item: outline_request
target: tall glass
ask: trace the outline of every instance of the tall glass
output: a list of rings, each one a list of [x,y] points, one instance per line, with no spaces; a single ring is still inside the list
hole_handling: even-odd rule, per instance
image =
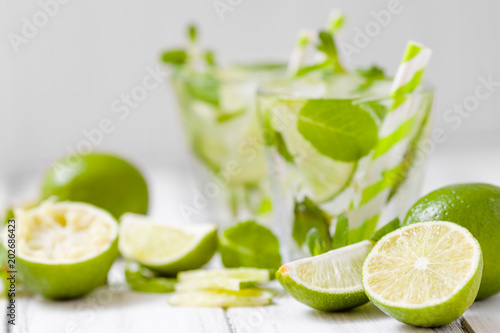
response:
[[[227,68],[216,68],[200,73],[186,67],[176,71],[172,76],[172,82],[177,98],[185,134],[193,156],[199,186],[195,194],[207,201],[214,220],[225,226],[237,221],[256,218],[266,220],[271,212],[271,201],[263,148],[263,142],[260,135],[255,106],[255,94],[259,83],[282,76],[284,72],[284,65],[246,65]]]
[[[308,247],[308,234],[314,227],[320,234],[331,235],[335,229],[338,216],[344,212],[349,220],[348,242],[353,243],[369,238],[374,231],[396,217],[403,218],[410,206],[417,200],[420,193],[426,155],[421,143],[429,137],[433,90],[423,87],[414,93],[397,97],[389,97],[391,80],[382,80],[363,85],[365,79],[353,73],[336,75],[332,78],[280,80],[263,85],[258,94],[258,108],[266,144],[267,163],[270,171],[275,215],[273,230],[279,235],[284,256],[289,260],[309,254]]]

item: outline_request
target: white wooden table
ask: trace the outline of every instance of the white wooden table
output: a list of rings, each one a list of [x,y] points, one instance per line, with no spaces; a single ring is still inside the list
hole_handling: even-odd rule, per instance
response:
[[[81,300],[58,302],[46,300],[38,297],[17,299],[17,317],[15,326],[4,324],[0,327],[0,332],[37,332],[71,333],[90,332],[94,333],[135,332],[205,332],[209,333],[294,332],[388,332],[472,332],[491,333],[500,332],[500,294],[472,305],[463,316],[450,325],[435,329],[425,329],[404,325],[387,316],[370,303],[348,312],[340,313],[326,313],[313,310],[294,300],[283,293],[275,299],[275,304],[266,307],[221,309],[217,308],[175,308],[167,304],[167,294],[150,294],[127,291],[123,286],[123,265],[119,260],[113,267],[109,277],[110,285],[99,289]],[[425,185],[424,192],[452,183],[477,181],[500,184],[500,150],[467,150],[461,149],[440,152],[432,156]],[[149,181],[152,189],[152,215],[170,219],[179,219],[177,207],[179,203],[188,202],[189,180],[176,171],[164,170],[160,172],[151,172]],[[0,192],[0,200],[14,201],[35,193],[39,175],[22,175],[0,181],[0,187],[8,192]],[[210,265],[218,265],[219,258],[215,256]],[[0,306],[5,309],[6,301],[2,299]],[[273,288],[280,290],[280,286],[274,283]]]

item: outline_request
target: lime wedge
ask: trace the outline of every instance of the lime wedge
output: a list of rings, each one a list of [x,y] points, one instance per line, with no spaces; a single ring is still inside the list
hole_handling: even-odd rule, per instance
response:
[[[29,291],[54,299],[67,299],[81,296],[106,283],[108,271],[118,255],[117,245],[118,227],[117,221],[107,212],[89,204],[69,202],[55,202],[50,199],[31,209],[14,209],[15,223],[12,219],[5,226],[2,234],[4,250],[16,254],[15,267],[9,266],[11,270],[17,269],[20,279]],[[13,252],[12,231],[16,232],[15,252]]]
[[[448,222],[426,222],[411,225],[389,233],[380,240],[367,257],[362,269],[364,289],[367,295],[376,306],[399,321],[415,326],[434,327],[449,324],[462,315],[473,302],[477,294],[481,279],[483,262],[480,245],[468,230],[456,224]]]
[[[259,289],[246,289],[239,291],[211,290],[186,291],[174,293],[169,299],[169,303],[174,306],[205,307],[237,307],[262,306],[270,304],[273,296],[271,292]]]
[[[311,258],[300,259],[284,265],[277,271],[276,277],[286,291],[297,300],[317,310],[330,311],[344,311],[362,305],[368,301],[361,284],[361,269],[363,261],[374,245],[371,241],[366,240],[362,242],[343,247]]]
[[[207,289],[220,289],[236,291],[246,288],[252,287],[259,283],[269,282],[269,270],[265,269],[243,268],[234,268],[232,269],[210,270],[196,270],[179,273],[178,278],[179,281],[176,286],[176,291],[181,291]]]
[[[215,253],[217,245],[217,230],[215,225],[209,224],[191,225],[180,228],[153,221],[146,216],[134,214],[125,214],[121,220],[119,241],[118,245],[120,252],[125,258],[136,261],[141,264],[160,274],[171,276],[181,271],[199,268],[208,262]]]

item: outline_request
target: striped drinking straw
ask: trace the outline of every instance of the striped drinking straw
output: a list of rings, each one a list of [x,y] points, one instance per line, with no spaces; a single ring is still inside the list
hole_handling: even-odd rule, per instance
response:
[[[423,45],[411,40],[407,45],[406,50],[391,87],[392,105],[383,122],[379,134],[379,140],[370,159],[371,161],[365,172],[361,176],[358,182],[361,186],[360,194],[357,199],[357,203],[353,203],[353,209],[349,214],[350,220],[359,226],[358,233],[359,238],[367,237],[376,227],[380,216],[380,211],[388,199],[394,179],[400,171],[403,157],[406,150],[419,108],[414,106],[411,100],[407,104],[407,94],[414,92],[419,86],[430,59],[432,51]]]

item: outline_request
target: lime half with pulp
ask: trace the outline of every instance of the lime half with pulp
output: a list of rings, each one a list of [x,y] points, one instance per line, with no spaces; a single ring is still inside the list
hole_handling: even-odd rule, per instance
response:
[[[15,217],[16,247],[16,266],[20,279],[29,291],[54,299],[74,298],[88,293],[99,286],[106,284],[108,271],[118,255],[117,245],[118,225],[114,218],[107,212],[88,204],[69,202],[54,202],[50,200],[43,202],[40,206],[27,210],[17,208],[14,212]],[[2,237],[4,250],[9,251],[13,243],[11,233],[13,223],[8,223],[4,228]]]

